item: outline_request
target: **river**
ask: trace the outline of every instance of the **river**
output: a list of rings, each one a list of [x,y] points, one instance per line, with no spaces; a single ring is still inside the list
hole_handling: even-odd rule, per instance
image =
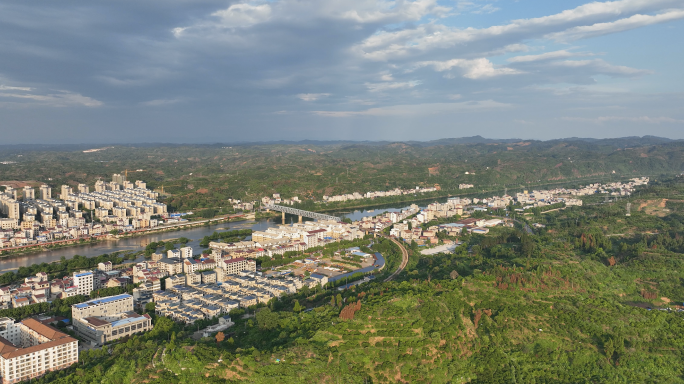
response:
[[[256,221],[224,223],[175,231],[163,232],[115,240],[102,241],[92,244],[74,246],[39,252],[31,253],[14,257],[9,257],[0,261],[0,273],[16,270],[22,266],[58,261],[62,257],[69,259],[77,255],[92,257],[119,251],[139,251],[145,248],[149,243],[184,237],[192,240],[187,244],[197,252],[201,249],[198,242],[205,236],[210,235],[216,231],[250,228],[255,231],[261,231],[280,224],[280,218],[269,218]],[[410,204],[399,203],[395,205],[372,207],[360,210],[333,212],[328,213],[340,217],[358,220],[365,216],[371,216],[379,214],[385,211],[399,211]],[[298,217],[287,215],[286,223],[295,222]]]
[[[183,237],[193,240],[187,244],[196,251],[200,250],[199,241],[205,236],[210,235],[215,231],[250,228],[256,231],[260,231],[280,224],[280,218],[270,218],[268,219],[261,219],[255,222],[238,222],[217,224],[176,231],[158,233],[116,240],[103,241],[93,244],[74,246],[6,258],[0,261],[0,273],[16,270],[20,267],[36,264],[53,262],[58,260],[63,256],[68,259],[76,255],[91,257],[119,251],[139,251],[145,248],[148,243]],[[359,220],[366,216],[374,216],[386,212],[395,212],[406,208],[412,204],[416,204],[422,208],[435,201],[442,203],[447,202],[447,197],[435,198],[406,203],[395,203],[372,206],[361,209],[350,209],[326,212],[326,213],[343,218],[349,218],[354,221]],[[472,197],[485,198],[497,194],[497,192],[478,193],[474,191],[466,194],[458,194],[462,197]],[[286,223],[296,222],[298,217],[287,215]],[[512,188],[507,191],[511,194],[522,190],[521,188]]]

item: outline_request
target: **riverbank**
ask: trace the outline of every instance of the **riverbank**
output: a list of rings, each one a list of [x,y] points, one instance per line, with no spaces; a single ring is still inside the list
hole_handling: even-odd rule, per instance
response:
[[[8,250],[4,250],[0,251],[0,259],[5,259],[14,257],[27,256],[33,254],[68,248],[90,245],[94,245],[101,242],[110,241],[117,241],[123,239],[131,239],[137,237],[152,235],[161,233],[182,231],[194,228],[219,224],[224,223],[230,223],[242,221],[246,221],[252,219],[251,215],[238,215],[227,217],[177,224],[170,226],[158,227],[130,232],[120,235],[107,234],[85,238],[62,240],[54,242],[35,244],[19,247],[15,247]]]

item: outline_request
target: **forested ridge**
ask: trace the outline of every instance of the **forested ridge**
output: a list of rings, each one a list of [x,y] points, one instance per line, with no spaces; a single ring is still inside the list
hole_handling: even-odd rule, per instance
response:
[[[85,183],[92,187],[97,179],[110,180],[112,174],[128,171],[129,180],[145,180],[150,188],[163,189],[168,195],[164,200],[173,211],[225,207],[227,197],[251,201],[278,192],[284,197],[296,196],[308,203],[327,195],[391,189],[440,186],[444,195],[458,193],[459,183],[475,184],[474,190],[516,188],[555,183],[607,181],[645,175],[657,176],[679,174],[684,168],[684,143],[677,141],[642,140],[642,144],[630,139],[601,140],[593,142],[575,139],[549,141],[493,141],[481,140],[467,144],[447,140],[424,143],[345,143],[210,145],[182,145],[114,146],[98,152],[84,153],[80,150],[61,151],[19,147],[0,147],[0,160],[17,162],[0,167],[0,181],[27,182],[36,186],[45,182],[53,186],[53,195],[57,194],[59,185]]]

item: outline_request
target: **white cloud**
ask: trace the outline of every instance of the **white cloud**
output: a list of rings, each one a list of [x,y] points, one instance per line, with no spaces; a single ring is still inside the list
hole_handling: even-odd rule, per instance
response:
[[[472,12],[472,13],[477,14],[489,14],[500,10],[501,8],[496,7],[491,4],[486,4],[478,9]]]
[[[503,67],[495,67],[487,58],[480,58],[472,60],[460,59],[454,59],[446,61],[426,61],[417,63],[416,67],[432,66],[436,72],[441,72],[448,71],[455,67],[461,69],[465,78],[476,79],[489,78],[502,75],[509,75],[522,73],[519,71],[514,69]]]
[[[594,56],[594,54],[590,52],[572,52],[565,50],[557,50],[559,51],[547,52],[542,54],[534,55],[528,55],[511,57],[506,61],[514,63],[521,63],[538,61],[558,59],[574,57],[589,56]]]
[[[558,41],[569,41],[582,39],[604,35],[628,30],[650,25],[679,19],[684,18],[684,10],[680,9],[676,9],[663,13],[651,16],[639,14],[612,22],[598,23],[588,26],[577,26],[561,32],[552,33],[545,36],[546,38]]]
[[[373,23],[411,20],[416,21],[430,14],[440,17],[447,15],[451,8],[438,5],[436,0],[420,0],[410,1],[402,0],[392,1],[352,0],[341,0],[323,1],[315,0],[315,2],[326,3],[326,2],[333,3],[329,6],[321,5],[329,10],[329,14],[360,23]]]
[[[562,117],[561,119],[566,121],[583,122],[599,124],[611,122],[622,122],[643,123],[652,124],[673,123],[680,124],[684,123],[684,120],[667,117],[659,117],[639,116],[635,117],[615,116],[602,116],[594,118],[574,117]]]
[[[453,48],[463,49],[477,42],[493,45],[501,44],[497,48],[510,44],[512,39],[518,40],[549,37],[555,32],[561,32],[583,24],[592,24],[606,19],[637,12],[649,11],[673,4],[681,5],[681,1],[673,0],[622,0],[610,2],[594,2],[552,15],[536,18],[514,20],[504,25],[497,25],[486,28],[470,28],[460,29],[432,23],[419,25],[415,28],[389,32],[381,32],[369,37],[354,47],[354,52],[367,59],[377,61],[385,61],[410,57],[432,51]],[[648,23],[664,22],[679,17],[678,11],[671,11],[666,16],[649,19]],[[636,28],[644,24],[643,20],[639,22],[620,23],[621,30]],[[470,48],[471,53],[478,48]],[[592,31],[584,31],[585,35]]]
[[[55,93],[46,93],[44,94],[36,93],[34,88],[24,87],[6,87],[0,89],[0,99],[5,98],[12,101],[0,103],[3,105],[14,105],[23,104],[24,106],[39,105],[57,107],[81,106],[92,107],[98,107],[104,104],[102,102],[80,94],[62,90],[55,91]],[[15,91],[15,92],[2,92],[2,90]],[[19,103],[20,99],[26,101],[25,103]],[[25,91],[25,93],[15,93],[17,91]]]
[[[375,83],[365,83],[365,87],[366,86],[370,92],[381,92],[390,90],[414,88],[416,86],[422,83],[419,81],[409,81],[407,82],[397,82]]]
[[[29,87],[18,87],[12,86],[0,85],[0,91],[30,91],[33,89]]]
[[[221,19],[222,26],[228,28],[247,27],[267,21],[271,16],[271,8],[269,4],[253,5],[244,3],[232,5],[227,9],[214,12],[212,15]]]
[[[321,98],[327,97],[331,95],[328,93],[307,93],[305,94],[300,94],[296,95],[296,97],[304,101],[315,101]]]
[[[612,65],[600,59],[595,59],[593,60],[568,60],[556,62],[552,62],[550,65],[555,67],[576,68],[583,68],[590,69],[592,73],[617,76],[630,77],[635,77],[645,75],[652,73],[651,71],[632,68],[624,66],[620,66]]]
[[[441,114],[456,113],[475,112],[484,110],[501,109],[511,108],[511,104],[502,103],[491,100],[485,100],[483,101],[472,101],[456,103],[431,103],[404,105],[398,105],[383,107],[372,108],[362,111],[313,111],[312,113],[316,115],[328,117],[344,117],[367,116],[417,116]]]

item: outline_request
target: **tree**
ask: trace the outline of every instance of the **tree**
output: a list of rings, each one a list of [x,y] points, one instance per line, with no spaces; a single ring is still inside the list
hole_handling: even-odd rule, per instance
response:
[[[217,344],[220,344],[225,338],[225,336],[223,332],[218,332],[215,337],[216,337]]]
[[[452,270],[452,272],[450,274],[451,279],[456,279],[459,275],[457,271],[456,270]]]
[[[297,299],[296,301],[295,299],[293,311],[298,313],[301,312],[302,308]]]
[[[341,294],[338,293],[337,296],[337,304],[340,308],[343,304],[343,300]]]
[[[265,308],[256,313],[256,318],[259,328],[269,330],[274,329],[278,326],[279,314],[276,312],[272,312],[269,308]]]
[[[117,235],[119,234],[119,230],[115,229],[114,229],[109,232],[109,233],[116,236]]]
[[[154,302],[150,302],[145,305],[145,311],[149,313],[151,313],[155,311],[155,304]]]
[[[609,362],[610,362],[614,353],[615,349],[614,343],[612,338],[611,338],[604,344],[604,348],[606,356]]]

